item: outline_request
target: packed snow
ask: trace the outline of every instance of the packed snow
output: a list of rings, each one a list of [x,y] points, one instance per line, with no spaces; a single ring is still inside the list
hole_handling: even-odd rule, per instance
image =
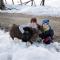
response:
[[[5,32],[4,30],[0,30],[0,60],[60,60],[60,43],[56,42],[52,43],[48,45],[46,45],[42,43],[38,44],[38,47],[37,44],[33,44],[28,47],[27,48],[26,43],[21,41],[17,39],[14,41],[13,41],[9,35],[9,32]]]

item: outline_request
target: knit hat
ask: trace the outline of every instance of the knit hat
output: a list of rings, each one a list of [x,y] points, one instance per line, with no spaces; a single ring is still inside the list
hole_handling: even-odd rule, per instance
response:
[[[49,19],[44,19],[42,22],[42,24],[46,24],[44,23],[49,24]]]

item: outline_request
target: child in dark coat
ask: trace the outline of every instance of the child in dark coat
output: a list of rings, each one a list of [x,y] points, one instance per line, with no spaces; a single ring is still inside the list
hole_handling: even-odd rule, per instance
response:
[[[52,42],[53,38],[54,32],[50,25],[49,24],[49,20],[48,19],[44,19],[42,23],[43,29],[42,34],[38,35],[44,40],[42,41],[46,44],[50,44]]]

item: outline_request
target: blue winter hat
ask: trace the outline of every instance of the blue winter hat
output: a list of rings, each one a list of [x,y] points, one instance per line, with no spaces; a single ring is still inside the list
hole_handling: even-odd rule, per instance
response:
[[[42,22],[42,24],[46,24],[44,23],[49,24],[49,19],[44,19]]]

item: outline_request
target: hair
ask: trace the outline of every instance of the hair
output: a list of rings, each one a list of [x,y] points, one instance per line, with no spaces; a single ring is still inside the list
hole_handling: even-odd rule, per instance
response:
[[[31,24],[32,22],[37,23],[37,19],[35,18],[31,18],[31,22],[30,20]]]

